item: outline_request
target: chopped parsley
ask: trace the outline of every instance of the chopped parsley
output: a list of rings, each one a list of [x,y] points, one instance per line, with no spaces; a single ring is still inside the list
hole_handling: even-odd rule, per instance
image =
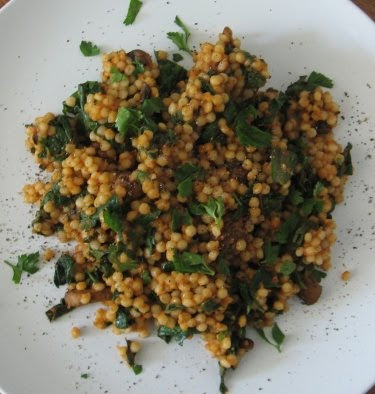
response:
[[[272,327],[271,332],[272,338],[274,342],[271,341],[266,335],[263,329],[259,328],[255,329],[262,339],[263,339],[269,344],[274,347],[279,351],[277,352],[281,352],[281,346],[284,341],[285,337],[285,336],[277,324],[276,322]]]
[[[15,284],[19,284],[21,280],[22,274],[24,272],[28,272],[26,273],[32,274],[36,273],[39,269],[39,252],[35,252],[35,253],[19,255],[17,259],[17,264],[13,264],[6,260],[3,262],[13,269],[13,275],[12,279]]]
[[[183,207],[179,208],[178,209],[177,207],[173,209],[172,214],[171,228],[174,232],[180,229],[182,225],[188,225],[192,224],[192,219],[187,209]]]
[[[207,204],[190,204],[189,208],[192,214],[197,215],[201,215],[206,214],[215,220],[215,223],[220,226],[222,224],[222,220],[225,210],[223,200],[221,196],[216,199],[210,197]]]
[[[290,261],[287,261],[283,262],[280,268],[280,273],[284,275],[285,276],[289,276],[294,272],[296,268],[296,264],[294,262]]]
[[[130,0],[128,9],[126,17],[123,23],[126,25],[128,25],[132,24],[135,20],[142,6],[142,1],[138,0]]]
[[[181,28],[183,32],[182,33],[176,32],[169,32],[167,33],[167,37],[177,46],[179,50],[184,51],[192,55],[192,51],[190,49],[188,45],[188,40],[190,36],[190,33],[188,29],[182,21],[177,15],[174,22]]]
[[[226,385],[225,384],[225,377],[227,370],[227,368],[224,368],[219,362],[219,367],[220,381],[219,390],[221,394],[226,394],[228,391],[228,389]]]
[[[174,62],[178,62],[183,60],[183,56],[182,55],[178,53],[174,53],[172,56]]]
[[[265,257],[263,261],[264,264],[271,264],[275,263],[279,255],[280,247],[280,245],[273,245],[269,242],[267,242],[264,247],[264,255]]]
[[[200,167],[190,163],[185,163],[177,168],[175,175],[178,184],[177,188],[179,193],[182,197],[187,197],[191,195],[193,191],[193,182],[201,177],[203,171]]]
[[[249,146],[253,146],[259,148],[266,148],[271,147],[272,135],[269,133],[259,129],[259,128],[242,123],[236,126],[236,133],[239,140],[242,145],[246,147]]]
[[[293,83],[289,85],[286,91],[286,95],[291,96],[298,94],[302,91],[311,91],[315,90],[319,86],[327,88],[332,88],[333,84],[332,80],[320,73],[314,71],[308,76],[310,77],[305,76],[301,76],[298,81]]]
[[[116,68],[117,67],[112,66],[110,72],[110,83],[117,83],[123,81],[128,80],[128,77],[123,73]]]
[[[104,221],[110,229],[114,231],[120,235],[123,230],[124,223],[122,217],[122,216],[120,211],[114,210],[109,209],[111,208],[105,208],[103,212],[103,217]]]
[[[145,71],[143,63],[141,63],[138,59],[134,59],[133,62],[133,66],[134,64],[135,68],[133,72],[133,75],[138,76],[136,75],[141,74]]]
[[[160,73],[157,79],[157,83],[159,88],[159,92],[162,97],[169,96],[172,92],[177,90],[177,83],[187,78],[187,70],[181,66],[174,62],[167,59],[161,59],[157,58]]]
[[[115,327],[121,329],[125,329],[131,326],[134,322],[134,320],[130,314],[130,313],[129,309],[124,307],[121,304],[117,310],[115,322]]]
[[[54,126],[56,131],[54,135],[43,138],[42,137],[40,141],[43,148],[42,152],[39,153],[38,157],[42,158],[46,158],[48,154],[52,156],[56,161],[61,161],[65,159],[67,155],[65,149],[66,145],[74,140],[74,134],[68,117],[64,115],[59,115],[48,124]]]
[[[142,365],[136,364],[135,359],[137,353],[136,352],[132,352],[131,347],[133,341],[127,340],[126,338],[126,345],[127,343],[126,350],[126,361],[128,364],[131,369],[132,367],[132,369],[136,376],[137,375],[141,373],[143,369]]]
[[[175,271],[185,273],[203,273],[212,276],[216,273],[207,265],[202,256],[198,254],[189,252],[182,252],[184,253],[175,252],[174,254],[173,267]]]
[[[90,41],[81,41],[80,48],[81,53],[85,56],[87,57],[96,56],[100,54],[100,50],[99,47],[94,44]]]
[[[144,285],[146,286],[150,284],[152,280],[150,273],[148,271],[144,271],[143,273],[142,271],[141,278],[142,280]]]
[[[214,299],[209,299],[202,304],[202,309],[204,312],[209,314],[216,310],[220,305],[220,302]]]
[[[140,111],[136,109],[131,108],[127,108],[122,107],[118,111],[115,124],[117,129],[118,129],[119,133],[125,136],[130,133],[132,133],[132,135],[137,134],[140,130],[142,116]]]
[[[281,244],[283,244],[287,243],[290,238],[295,232],[297,228],[300,221],[299,216],[297,213],[293,213],[288,217],[280,227],[276,235],[276,237],[277,241]]]
[[[167,343],[169,343],[173,339],[181,346],[182,346],[185,339],[191,336],[195,333],[195,330],[190,328],[185,331],[183,331],[180,327],[176,325],[174,328],[170,328],[166,326],[162,325],[158,327],[157,336],[162,339]]]
[[[72,283],[74,278],[74,274],[73,270],[74,262],[73,258],[69,255],[67,254],[63,254],[57,261],[55,265],[54,282],[55,286],[58,287],[67,283]]]
[[[265,85],[266,81],[266,78],[262,76],[259,72],[255,71],[252,69],[246,69],[244,75],[246,88],[250,89],[254,89],[256,90],[260,88]]]

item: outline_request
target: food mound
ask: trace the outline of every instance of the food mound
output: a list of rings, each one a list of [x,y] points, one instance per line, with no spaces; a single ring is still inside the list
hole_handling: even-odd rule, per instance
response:
[[[46,313],[51,321],[79,306],[99,301],[104,304],[96,313],[94,324],[99,330],[111,326],[116,335],[136,330],[142,338],[149,334],[149,322],[154,322],[159,336],[168,343],[173,339],[180,343],[196,334],[200,334],[206,348],[219,361],[221,373],[220,391],[225,392],[224,375],[227,369],[235,367],[254,343],[246,335],[246,327],[251,326],[265,339],[279,349],[284,335],[275,322],[276,316],[288,311],[288,300],[297,295],[307,304],[316,303],[322,291],[320,282],[331,265],[330,251],[336,237],[332,211],[343,199],[344,184],[352,171],[349,143],[344,150],[334,137],[333,129],[338,123],[339,107],[322,87],[332,87],[332,80],[317,72],[302,77],[283,92],[274,89],[260,90],[270,76],[265,61],[240,48],[240,40],[233,38],[231,30],[227,26],[215,44],[204,43],[193,56],[193,65],[189,71],[167,58],[167,52],[156,52],[156,61],[143,50],[111,52],[102,56],[103,68],[100,82],[89,81],[79,85],[78,90],[64,101],[61,115],[46,114],[27,127],[27,146],[41,168],[51,174],[48,182],[39,181],[24,187],[24,200],[40,206],[31,227],[34,232],[46,236],[56,234],[61,242],[75,241],[74,253],[62,255],[56,262],[54,280],[55,286],[68,285],[65,298]],[[119,351],[138,374],[141,368],[134,361],[135,350],[140,348],[130,342]],[[272,340],[267,337],[263,327],[272,326]]]

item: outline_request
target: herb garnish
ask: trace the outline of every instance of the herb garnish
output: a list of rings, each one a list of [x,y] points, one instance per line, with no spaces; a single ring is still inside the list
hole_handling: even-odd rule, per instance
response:
[[[126,25],[130,25],[131,24],[135,21],[136,17],[138,14],[143,3],[139,0],[130,0],[128,9],[126,17],[123,23]]]
[[[193,190],[193,182],[202,176],[203,171],[200,167],[190,163],[186,163],[177,168],[175,175],[178,184],[177,188],[179,193],[182,197],[187,197],[192,194]]]
[[[94,44],[90,41],[81,41],[80,48],[81,53],[85,56],[87,57],[96,56],[100,54],[100,49]]]
[[[195,330],[190,328],[185,331],[183,331],[180,327],[176,325],[174,328],[170,328],[166,326],[160,325],[157,332],[158,337],[162,339],[167,343],[168,343],[173,339],[181,346],[183,345],[183,341],[195,333]]]
[[[263,329],[259,328],[256,329],[257,332],[261,337],[263,339],[269,344],[274,347],[279,351],[277,352],[281,352],[281,346],[285,338],[285,336],[282,332],[276,322],[272,327],[271,332],[272,338],[275,342],[275,343],[268,339]]]
[[[297,81],[289,85],[285,93],[289,96],[292,96],[304,90],[307,91],[312,91],[319,86],[328,88],[332,88],[333,84],[332,80],[320,73],[314,71],[308,76],[310,77],[302,76]]]
[[[175,252],[174,256],[173,265],[175,271],[185,273],[203,273],[211,276],[215,274],[215,273],[207,264],[204,260],[202,256],[198,254],[189,252],[182,252],[184,253]]]
[[[221,196],[216,199],[210,197],[207,204],[190,204],[189,209],[192,214],[197,215],[201,215],[206,214],[213,218],[218,226],[221,226],[222,222],[223,214],[224,216],[225,210],[223,200]]]
[[[112,66],[111,68],[110,75],[110,83],[116,83],[127,80],[128,78],[125,74],[118,70],[116,67]]]
[[[15,265],[4,259],[4,263],[11,267],[13,271],[13,275],[12,279],[15,284],[19,284],[21,280],[22,274],[24,272],[28,272],[26,273],[32,274],[36,273],[39,269],[38,265],[39,263],[39,252],[35,252],[35,253],[19,255],[18,257],[17,264]]]
[[[67,254],[63,254],[57,261],[55,265],[54,282],[55,286],[58,287],[67,283],[71,283],[74,279],[74,275],[73,270],[74,262],[73,258],[69,255]]]
[[[191,55],[192,53],[188,45],[188,40],[190,36],[190,32],[182,21],[178,16],[176,16],[174,22],[176,24],[182,29],[183,33],[175,32],[169,32],[167,33],[167,37],[177,46],[179,50],[185,51]]]

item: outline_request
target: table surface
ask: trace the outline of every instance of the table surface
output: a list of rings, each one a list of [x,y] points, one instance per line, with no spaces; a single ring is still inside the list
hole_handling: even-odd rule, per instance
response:
[[[375,1],[373,0],[351,0],[359,7],[371,18],[375,21]],[[0,8],[8,2],[10,0],[0,0]],[[375,394],[375,386],[367,393],[368,394]]]

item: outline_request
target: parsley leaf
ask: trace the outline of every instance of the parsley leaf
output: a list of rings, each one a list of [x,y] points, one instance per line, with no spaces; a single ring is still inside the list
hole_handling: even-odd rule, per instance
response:
[[[273,181],[283,185],[289,181],[293,173],[298,162],[297,156],[294,152],[285,150],[277,149],[277,148],[272,150],[271,157],[271,165],[272,177]]]
[[[134,72],[133,70],[133,75],[138,76],[136,75],[140,74],[144,73],[145,69],[144,68],[144,64],[137,59],[135,59],[133,60],[133,64],[135,67]]]
[[[186,69],[174,62],[167,59],[161,59],[157,58],[160,73],[157,79],[157,84],[159,88],[159,92],[162,97],[168,96],[177,89],[177,83],[187,78],[187,73]]]
[[[280,352],[281,352],[281,346],[285,338],[285,336],[280,329],[277,324],[278,323],[275,323],[271,330],[271,334],[273,339],[275,343],[271,342],[267,337],[263,329],[259,328],[256,328],[256,331],[260,336],[263,339],[269,344],[274,347]]]
[[[323,192],[324,186],[322,182],[318,181],[315,186],[313,190],[313,194],[314,198],[318,198],[321,193]]]
[[[73,270],[74,262],[73,258],[69,255],[67,254],[63,254],[57,261],[55,265],[54,282],[55,286],[58,287],[67,283],[72,283],[74,279],[74,274]]]
[[[137,375],[141,373],[143,369],[141,365],[135,363],[135,358],[137,353],[131,351],[131,346],[133,341],[128,340],[126,339],[127,346],[126,355],[127,362],[130,368],[131,367],[132,369],[136,376]]]
[[[192,194],[193,190],[193,182],[202,176],[202,169],[198,166],[194,165],[190,163],[185,163],[177,168],[175,175],[176,179],[178,183],[177,189],[179,194],[183,197],[187,197]]]
[[[71,95],[76,98],[76,103],[74,107],[69,107],[64,101],[63,106],[63,113],[69,117],[75,118],[76,122],[76,130],[75,139],[85,144],[89,143],[89,133],[95,130],[99,127],[99,123],[92,120],[84,110],[88,94],[92,94],[97,93],[102,91],[101,86],[97,81],[88,81],[78,85],[78,90]]]
[[[174,232],[178,230],[184,224],[188,225],[192,224],[192,219],[189,213],[186,208],[181,207],[179,208],[174,208],[172,214],[171,228]]]
[[[129,309],[124,307],[121,304],[117,310],[115,322],[115,327],[121,329],[125,329],[131,326],[134,322],[134,320],[130,314]]]
[[[312,91],[319,86],[328,88],[332,88],[333,84],[332,80],[320,73],[313,71],[308,78],[306,76],[302,76],[295,82],[288,86],[286,91],[286,95],[291,96],[298,94],[302,91]]]
[[[187,273],[203,273],[212,276],[216,273],[207,265],[202,256],[198,254],[189,252],[182,252],[184,253],[175,252],[174,256],[173,265],[174,270],[178,272]]]
[[[201,215],[206,214],[213,218],[217,225],[221,226],[223,216],[225,212],[223,200],[221,196],[217,199],[213,199],[215,198],[210,197],[207,204],[190,204],[189,208],[193,215]]]
[[[130,0],[130,1],[126,17],[123,23],[126,25],[130,25],[131,24],[135,21],[136,17],[138,14],[143,3],[139,0]]]
[[[237,108],[235,103],[231,100],[226,104],[223,114],[224,117],[230,125],[231,122],[232,124],[235,119],[237,115]]]
[[[22,276],[23,271],[32,274],[36,273],[39,269],[38,265],[39,261],[39,252],[29,254],[25,254],[18,256],[17,264],[15,265],[4,259],[4,263],[11,267],[13,271],[13,275],[12,279],[15,284],[19,284]]]
[[[264,253],[265,257],[263,261],[264,264],[271,264],[275,263],[275,262],[278,257],[280,249],[280,245],[273,245],[269,242],[267,242],[264,247]]]
[[[152,98],[146,99],[142,104],[141,110],[145,116],[150,116],[156,113],[160,113],[164,109],[164,105],[162,99],[158,97],[154,97]]]
[[[52,187],[51,190],[46,193],[43,198],[40,205],[40,208],[43,208],[45,204],[49,201],[53,201],[59,207],[68,205],[74,202],[74,198],[65,196],[60,193],[60,188],[58,182],[55,182]]]
[[[182,310],[186,308],[183,305],[179,304],[171,303],[173,304],[169,304],[166,308],[165,311],[170,312],[177,310]]]
[[[153,130],[157,130],[157,125],[151,117],[153,115],[156,113],[160,113],[164,107],[161,98],[151,98],[144,101],[140,109],[128,108],[120,108],[117,114],[116,121],[115,125],[120,133],[125,136],[129,134],[129,136],[133,136],[139,134],[143,127],[151,128],[149,129]]]
[[[250,106],[240,112],[237,117],[235,121],[235,130],[238,138],[241,144],[246,147],[248,146],[252,146],[260,148],[264,148],[271,147],[272,136],[270,133],[263,131],[256,127],[249,124],[248,119],[249,117],[256,118],[257,114],[256,109],[252,106]]]
[[[226,276],[230,276],[231,274],[229,267],[229,263],[223,257],[219,257],[218,263],[217,265],[217,269],[218,273],[219,273]]]
[[[286,244],[292,235],[293,235],[296,230],[300,220],[299,216],[297,213],[293,213],[288,217],[280,227],[277,233],[276,234],[276,238],[278,242],[282,244]]]
[[[67,155],[65,149],[66,145],[71,142],[72,142],[74,138],[74,134],[71,126],[68,117],[64,115],[60,115],[55,118],[48,124],[54,126],[56,131],[54,135],[43,138],[42,137],[40,141],[43,147],[42,153],[41,151],[37,157],[44,158],[49,154],[57,161],[61,161],[65,159]]]
[[[244,74],[245,84],[246,88],[251,89],[258,89],[265,85],[266,81],[266,78],[264,77],[258,72],[250,68],[249,68],[247,69],[246,69]]]
[[[174,62],[178,62],[183,60],[183,56],[182,55],[178,53],[174,53],[172,57]]]
[[[280,273],[284,275],[285,276],[289,276],[294,272],[296,268],[296,264],[294,262],[290,261],[287,261],[283,262],[280,268]]]
[[[81,53],[85,56],[88,57],[95,56],[100,54],[100,50],[96,45],[89,41],[81,41],[80,48]]]
[[[112,66],[110,72],[110,83],[116,83],[127,80],[128,78],[125,74],[118,70],[116,67]]]
[[[152,279],[149,272],[147,271],[145,271],[141,273],[141,278],[143,282],[143,284],[147,286],[148,285],[151,283]]]
[[[192,53],[188,45],[188,40],[190,36],[190,32],[189,31],[182,21],[177,15],[174,22],[183,30],[183,33],[175,32],[169,32],[167,33],[167,37],[177,46],[179,50],[185,51],[191,55]]]
[[[136,134],[140,131],[142,115],[140,111],[135,109],[129,108],[125,108],[121,107],[118,111],[115,124],[120,134],[125,136],[129,133]]]
[[[207,299],[202,305],[202,309],[204,312],[209,314],[216,310],[220,305],[220,302],[219,302],[214,299]]]
[[[236,133],[241,144],[246,147],[249,146],[253,146],[259,148],[266,148],[271,147],[272,135],[269,133],[261,130],[254,126],[244,125],[246,124],[241,124],[236,127]]]
[[[124,253],[127,255],[132,255],[131,252],[126,246],[123,242],[119,242],[116,244],[111,244],[108,249],[108,259],[117,269],[117,270],[121,272],[128,271],[138,268],[139,264],[134,260],[130,259],[129,258],[127,262],[123,263],[120,262],[119,258],[122,253]]]
[[[219,390],[221,394],[226,394],[228,391],[228,389],[226,385],[225,384],[225,375],[227,371],[227,368],[223,367],[219,362],[220,383]]]
[[[304,199],[302,195],[302,192],[294,189],[289,192],[288,197],[292,204],[296,206],[300,204],[304,201]]]
[[[170,328],[166,326],[162,325],[158,327],[157,336],[162,339],[167,343],[168,343],[173,339],[181,346],[183,345],[183,341],[187,338],[194,334],[195,330],[190,328],[185,331],[183,331],[180,327],[176,325],[174,328]]]
[[[137,179],[141,184],[147,179],[149,179],[149,174],[145,171],[138,170],[137,173]]]
[[[114,231],[119,234],[121,234],[123,230],[123,225],[124,225],[120,212],[116,211],[113,211],[108,208],[103,211],[103,217],[104,221],[108,226],[108,227]]]
[[[273,338],[277,345],[277,349],[281,352],[281,348],[280,347],[283,342],[285,338],[285,336],[277,324],[278,323],[275,323],[272,328],[271,331],[272,338]]]
[[[207,124],[207,125],[202,128],[197,144],[204,144],[210,142],[215,142],[219,143],[223,145],[225,144],[227,138],[225,134],[221,132],[221,131],[216,120],[215,122]]]
[[[323,201],[319,199],[318,200],[319,195],[323,192],[324,186],[319,180],[315,185],[313,191],[313,197],[305,200],[302,205],[302,209],[303,213],[307,216],[311,214],[313,212],[320,213],[323,209]]]
[[[141,215],[137,217],[134,221],[134,223],[143,226],[141,227],[146,227],[148,226],[155,220],[159,217],[162,212],[161,210],[157,210],[145,215]]]
[[[114,195],[104,204],[98,207],[95,214],[89,216],[84,213],[81,213],[81,227],[85,230],[90,230],[90,229],[95,227],[99,222],[99,216],[100,212],[106,209],[108,209],[112,211],[120,211],[120,202],[117,196],[115,195]]]

